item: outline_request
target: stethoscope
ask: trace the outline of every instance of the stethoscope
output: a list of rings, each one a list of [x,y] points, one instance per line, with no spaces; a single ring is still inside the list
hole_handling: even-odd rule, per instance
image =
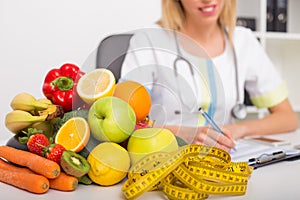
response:
[[[237,119],[245,119],[247,115],[247,109],[245,104],[243,103],[242,103],[240,94],[239,89],[238,69],[238,67],[237,58],[234,46],[232,44],[232,49],[234,61],[235,73],[235,80],[236,86],[237,100],[231,111],[232,116]],[[173,63],[174,73],[175,73],[175,77],[178,77],[177,65],[178,63],[183,61],[184,62],[188,65],[190,72],[190,73],[193,78],[193,84],[197,87],[198,83],[197,85],[196,82],[194,78],[194,72],[192,64],[186,59],[182,56],[179,46],[178,42],[177,35],[176,31],[173,31],[175,40],[177,55]],[[180,93],[179,91],[179,97],[181,102],[184,104],[184,102]],[[175,111],[175,114],[180,114],[180,112],[179,111]]]
[[[173,63],[173,67],[175,76],[175,78],[178,78],[178,69],[177,67],[178,63],[182,61],[187,64],[190,71],[191,76],[192,78],[193,84],[195,88],[195,91],[199,91],[198,88],[198,84],[197,84],[195,79],[193,67],[191,63],[186,59],[183,57],[179,47],[177,36],[177,33],[174,31],[173,30],[174,35],[177,55]],[[184,101],[180,90],[178,90],[178,92],[177,92],[181,103],[182,103],[185,108],[189,108],[190,106],[185,103],[185,101]],[[178,110],[175,110],[175,114],[179,114],[182,113]],[[179,83],[180,82],[176,81],[177,88],[179,88]],[[196,109],[198,109],[197,107]],[[191,110],[190,108],[189,110]]]

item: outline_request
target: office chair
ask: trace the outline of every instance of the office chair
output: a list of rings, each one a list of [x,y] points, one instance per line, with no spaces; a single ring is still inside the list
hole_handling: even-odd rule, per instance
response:
[[[249,93],[248,93],[246,89],[244,89],[244,93],[245,95],[244,100],[244,104],[247,106],[254,106],[251,100],[250,99]]]
[[[106,68],[112,71],[117,81],[120,77],[122,64],[125,58],[125,56],[129,46],[129,42],[133,34],[115,34],[107,37],[102,40],[98,46],[96,58],[96,68]]]
[[[116,34],[108,36],[102,40],[98,46],[96,58],[96,68],[106,68],[112,71],[117,81],[119,80],[121,74],[121,70],[122,64],[125,58],[126,53],[128,49],[130,40],[133,35],[134,34]],[[244,90],[245,94],[244,103],[247,106],[253,106],[253,105],[246,90]]]

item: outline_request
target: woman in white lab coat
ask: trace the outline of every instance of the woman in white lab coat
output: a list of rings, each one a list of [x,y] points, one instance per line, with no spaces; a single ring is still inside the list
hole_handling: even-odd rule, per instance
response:
[[[234,145],[234,140],[245,136],[271,134],[293,131],[298,127],[298,120],[289,102],[286,86],[256,38],[249,29],[235,26],[235,20],[236,0],[162,0],[162,16],[158,23],[149,29],[137,30],[130,43],[130,49],[125,59],[121,74],[123,79],[135,79],[145,84],[151,92],[153,101],[153,107],[150,115],[161,125],[172,130],[174,134],[179,135],[189,142],[213,145],[229,151]],[[262,119],[234,121],[234,117],[243,117],[245,111],[242,103],[244,98],[244,88],[247,90],[254,105],[260,108],[267,108],[271,113]],[[221,127],[225,135],[222,135],[211,129],[207,123],[199,114],[194,115],[199,107],[206,111]],[[179,63],[174,74],[174,62],[178,55],[185,58],[192,67],[192,71],[186,62]]]

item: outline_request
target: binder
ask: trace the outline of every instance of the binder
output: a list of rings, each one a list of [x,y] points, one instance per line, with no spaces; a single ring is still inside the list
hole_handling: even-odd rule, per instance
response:
[[[286,32],[287,30],[287,0],[275,0],[276,2],[275,14],[274,23],[274,31],[279,32]]]
[[[267,31],[274,31],[275,29],[275,0],[267,0],[267,12],[266,17],[267,19],[266,18]]]

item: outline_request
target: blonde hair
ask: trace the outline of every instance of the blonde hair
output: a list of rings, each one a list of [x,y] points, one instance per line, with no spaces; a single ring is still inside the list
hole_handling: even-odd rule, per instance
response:
[[[180,0],[162,0],[162,14],[161,18],[157,23],[164,28],[175,30],[179,31],[183,26],[185,19],[185,14],[181,3]],[[218,23],[222,29],[226,29],[228,34],[228,38],[231,44],[232,42],[232,37],[233,33],[236,23],[236,0],[225,0],[224,5],[223,11],[222,11],[218,20]]]

